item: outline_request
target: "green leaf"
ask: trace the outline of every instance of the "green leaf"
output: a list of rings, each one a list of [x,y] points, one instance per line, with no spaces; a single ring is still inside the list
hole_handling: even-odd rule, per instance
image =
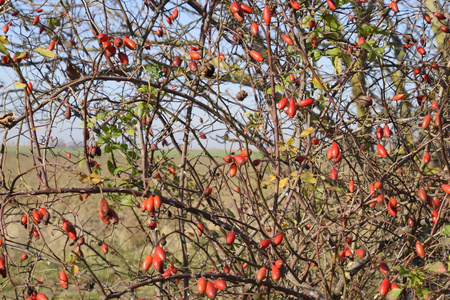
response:
[[[285,92],[285,88],[284,87],[280,85],[276,85],[275,89],[275,93],[276,92],[284,93]]]
[[[314,128],[312,127],[308,127],[310,128],[307,128],[301,132],[300,137],[305,137],[313,133],[314,132]]]
[[[324,27],[326,31],[339,31],[343,26],[340,25],[337,19],[334,15],[329,14],[325,14],[324,17]]]
[[[393,300],[398,299],[398,298],[402,292],[404,290],[400,288],[395,288],[397,289],[394,289],[388,292],[387,296],[386,294],[386,299],[389,300]]]
[[[306,184],[304,185],[308,190],[313,191],[317,191],[316,187],[310,184]]]
[[[228,208],[226,208],[227,213],[230,217],[234,218],[235,216],[235,214]]]
[[[316,77],[313,77],[312,81],[315,87],[320,90],[323,90],[322,85],[321,85]]]
[[[315,178],[313,173],[305,172],[303,172],[300,176],[301,178],[303,183],[315,184],[317,181],[317,179]]]
[[[373,49],[371,45],[367,43],[364,43],[360,45],[363,49],[365,49],[369,51],[373,51]]]
[[[343,51],[337,48],[333,48],[333,49],[327,51],[326,54],[326,55],[335,56],[340,55],[342,52]]]
[[[108,171],[112,174],[114,174],[115,168],[115,167],[112,161],[110,160],[108,160],[107,165]],[[107,153],[109,152],[104,151]],[[106,146],[105,149],[106,151]]]
[[[127,195],[122,197],[121,198],[120,204],[121,203],[123,205],[131,206],[135,206],[135,205],[131,198],[133,196],[129,195]]]
[[[442,231],[441,232],[442,235],[447,235],[445,236],[450,237],[450,225],[445,225]]]
[[[321,59],[321,57],[324,55],[319,51],[315,51],[312,55],[313,60],[316,62]]]
[[[138,91],[144,94],[148,94],[150,89],[149,90],[149,86],[142,86],[138,88]]]
[[[47,21],[48,27],[52,30],[56,29],[55,28],[55,27],[60,26],[60,20],[56,18],[48,18]]]
[[[337,8],[347,3],[352,2],[351,0],[335,0],[335,3]]]
[[[343,60],[345,64],[347,67],[350,66],[353,60],[350,55],[349,55],[346,53],[341,53],[343,54],[339,56],[343,59]]]
[[[329,185],[328,190],[332,190],[340,193],[345,193],[345,192],[341,187],[335,186],[330,186]]]
[[[104,153],[111,153],[112,152],[112,148],[111,145],[107,144],[106,144],[104,148]]]
[[[110,129],[112,129],[112,136],[110,137],[115,138],[122,136],[122,133],[118,128],[114,127]]]
[[[4,45],[4,44],[1,40],[0,42],[0,52],[8,56],[9,56],[9,52]]]
[[[399,50],[396,46],[392,46],[393,50],[394,48],[394,53],[397,59],[403,59],[403,58],[406,54],[406,52],[402,50]]]
[[[43,47],[39,47],[33,50],[45,58],[48,59],[54,58],[56,55],[55,53],[48,49],[42,48]]]
[[[357,32],[361,35],[366,37],[367,36],[377,34],[387,35],[389,34],[385,31],[375,26],[370,24],[365,23],[358,27]]]
[[[218,239],[222,236],[215,230],[211,230],[211,233],[214,239]]]
[[[445,266],[442,262],[436,262],[432,264],[428,264],[425,266],[425,270],[436,273],[441,274],[445,273],[447,270]]]
[[[119,174],[117,173],[121,172],[125,170],[125,166],[119,166],[121,167],[117,167],[114,171],[114,175]]]
[[[411,284],[413,287],[418,286],[423,284],[426,278],[426,276],[424,272],[420,270],[417,269],[415,270],[410,271]]]
[[[433,295],[433,293],[431,290],[424,288],[416,288],[415,291],[417,296],[420,298],[425,300],[429,298],[427,297]]]
[[[410,274],[409,270],[408,270],[402,266],[397,266],[393,268],[398,269],[400,276],[405,277],[409,277],[410,275]]]

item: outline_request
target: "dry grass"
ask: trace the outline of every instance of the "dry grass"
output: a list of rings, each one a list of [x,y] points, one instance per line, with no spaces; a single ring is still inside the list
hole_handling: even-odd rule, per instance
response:
[[[55,286],[61,266],[54,261],[63,261],[69,266],[75,258],[71,252],[75,247],[61,229],[62,217],[77,225],[78,236],[84,231],[87,245],[82,247],[85,258],[98,278],[109,286],[120,283],[116,290],[120,290],[130,283],[139,281],[141,277],[140,260],[152,251],[151,239],[153,239],[151,231],[147,229],[143,233],[141,225],[145,227],[150,221],[150,217],[135,207],[123,206],[114,202],[110,195],[104,195],[120,216],[120,223],[106,228],[97,215],[100,195],[92,195],[81,201],[78,194],[60,194],[46,196],[16,197],[12,205],[7,205],[5,211],[5,221],[9,244],[15,248],[8,248],[8,255],[21,266],[20,278],[13,278],[14,285],[22,285],[26,276],[33,276],[33,283],[42,282],[42,286],[37,290],[53,295],[53,299],[98,299],[101,295],[96,287],[91,292],[84,288],[90,284],[89,272],[81,261],[74,261],[80,270],[77,276],[69,276],[69,282],[79,281],[80,291],[72,284],[67,291]],[[71,151],[72,157],[67,160],[65,150],[47,156],[47,161],[53,163],[47,167],[51,187],[78,187],[86,185],[78,180],[77,170],[87,170],[80,162],[81,157],[79,151]],[[16,183],[14,191],[28,191],[37,189],[38,182],[31,155],[26,149],[17,153],[13,150],[9,149],[4,172],[8,187],[17,175],[25,173]],[[40,239],[29,238],[27,230],[19,223],[23,213],[39,207],[46,207],[50,213],[51,217],[49,225],[39,224]],[[169,235],[166,247],[169,257],[177,266],[182,259],[179,238],[175,235]],[[194,157],[198,173],[207,176],[211,164],[210,159],[193,152],[189,157]],[[179,226],[178,221],[169,219],[166,215],[161,215],[158,224],[158,231],[168,234]],[[196,220],[193,219],[191,223],[187,223],[187,232],[193,235],[192,239],[201,244],[208,246],[208,240],[196,234]],[[53,261],[50,262],[32,255],[25,261],[21,261],[20,257],[23,253],[20,248],[36,254],[42,251]],[[5,296],[14,298],[12,284],[4,281],[1,288]],[[194,243],[188,243],[196,265],[206,258],[196,254]],[[112,246],[119,254],[114,254],[114,250],[105,255],[100,251],[102,241]],[[106,169],[107,155],[103,155],[98,161],[104,175],[111,176]],[[149,297],[155,294],[154,287],[140,289],[139,295]],[[218,163],[222,163],[223,152],[217,151],[213,153]],[[177,166],[179,158],[178,154],[168,156]],[[62,164],[71,165],[72,169],[61,169]],[[101,256],[112,263],[109,268]],[[137,204],[143,199],[131,199]],[[236,181],[228,183],[233,186],[237,185]],[[219,232],[220,228],[208,228]],[[11,270],[12,273],[17,273],[17,269]],[[173,208],[171,213],[177,213]],[[76,214],[76,219],[72,212]]]

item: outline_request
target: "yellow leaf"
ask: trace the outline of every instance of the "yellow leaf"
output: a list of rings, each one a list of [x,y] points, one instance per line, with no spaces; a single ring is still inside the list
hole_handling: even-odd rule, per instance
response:
[[[321,85],[317,79],[315,78],[317,77],[313,77],[313,80],[312,80],[315,87],[320,90],[324,90],[323,89]]]
[[[342,71],[342,62],[339,56],[335,56],[333,60],[332,58],[333,65],[337,74],[340,74]]]
[[[313,133],[314,131],[313,127],[308,127],[310,128],[306,128],[300,135],[300,137],[305,137]]]
[[[314,174],[313,173],[303,172],[301,175],[302,181],[305,183],[315,184],[318,181],[316,180],[318,179],[314,178]]]
[[[76,265],[72,265],[71,270],[72,275],[76,275],[79,271],[79,267]]]
[[[7,36],[1,35],[0,36],[0,43],[4,44],[5,45],[10,45],[10,43]]]
[[[102,183],[104,177],[96,173],[93,173],[89,175],[89,176],[85,174],[80,172],[79,174],[78,172],[79,180],[84,183],[85,183],[89,182],[94,185],[98,185]]]
[[[16,80],[15,85],[20,88],[25,88],[26,86],[26,84],[25,83],[17,82]]]
[[[33,50],[45,58],[49,59],[51,58],[53,58],[57,55],[55,53],[48,49],[42,48],[43,47],[39,47]]]
[[[289,181],[289,180],[288,176],[287,178],[281,179],[279,182],[279,188],[282,188],[280,189],[284,188]]]
[[[89,179],[92,184],[94,185],[98,185],[102,183],[103,181],[103,176],[100,175],[96,173],[93,173],[89,175]]]
[[[86,174],[79,172],[77,175],[79,176],[79,180],[84,183],[84,182],[88,182],[89,180],[88,176]]]
[[[294,144],[295,140],[293,138],[289,138],[286,142],[286,146],[287,144],[289,146]]]

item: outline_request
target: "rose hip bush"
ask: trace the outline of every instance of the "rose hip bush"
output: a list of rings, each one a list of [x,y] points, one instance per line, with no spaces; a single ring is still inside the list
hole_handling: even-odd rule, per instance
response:
[[[6,299],[189,299],[286,299],[358,299],[369,298],[408,299],[444,299],[449,293],[449,195],[450,191],[449,124],[450,13],[447,1],[323,1],[111,1],[78,1],[40,2],[0,1],[3,33],[0,37],[2,92],[0,172],[0,257],[1,291]],[[66,141],[78,146],[70,150]]]

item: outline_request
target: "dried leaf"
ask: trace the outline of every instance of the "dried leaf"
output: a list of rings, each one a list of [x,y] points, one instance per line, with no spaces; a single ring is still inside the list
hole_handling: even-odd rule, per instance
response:
[[[15,113],[8,113],[0,117],[0,124],[6,127],[10,127],[11,126],[13,122],[15,117]]]
[[[442,262],[436,262],[432,264],[427,264],[425,267],[426,270],[436,273],[441,274],[446,272],[447,270],[445,266]]]

